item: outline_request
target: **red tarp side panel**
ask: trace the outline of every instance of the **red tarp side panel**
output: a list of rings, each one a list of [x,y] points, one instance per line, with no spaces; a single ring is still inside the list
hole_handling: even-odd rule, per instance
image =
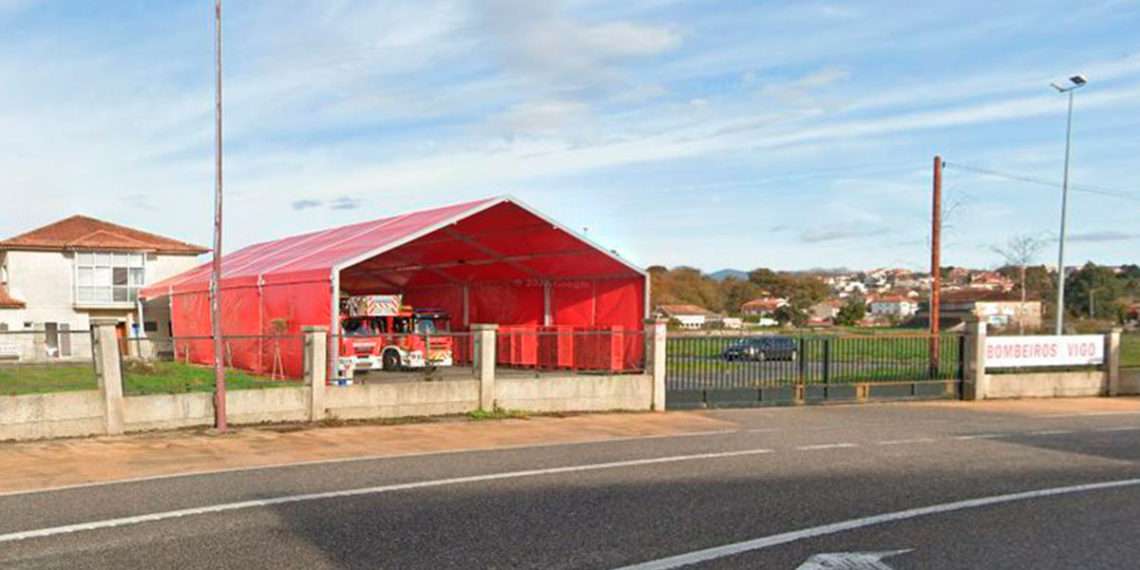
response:
[[[224,362],[227,367],[233,367],[260,373],[262,369],[264,343],[258,337],[261,333],[258,318],[260,311],[260,296],[256,285],[224,290],[222,298],[222,329],[224,333]],[[205,326],[209,327],[208,319]]]
[[[425,309],[430,308],[441,309],[447,312],[451,318],[450,325],[452,330],[464,330],[463,315],[463,295],[461,285],[452,287],[436,287],[407,291],[404,295],[404,303],[408,304],[417,309]]]
[[[544,318],[544,290],[540,283],[523,282],[519,284],[478,284],[471,286],[469,292],[470,323],[490,323],[506,325],[542,325]]]
[[[614,325],[623,327],[627,334],[623,337],[624,346],[622,367],[627,370],[644,368],[644,319],[643,315],[645,279],[640,279],[598,281],[597,286],[597,324],[602,325]]]
[[[208,293],[192,293],[183,295],[176,295],[171,298],[172,309],[171,314],[173,331],[175,339],[175,357],[177,361],[201,364],[211,364],[213,360],[213,351],[210,338],[210,303]]]
[[[331,307],[330,285],[329,281],[269,286],[265,286],[262,291],[264,334],[273,334],[280,330],[285,330],[284,337],[280,342],[285,372],[288,377],[299,377],[303,375],[303,344],[301,340],[301,329],[305,326],[329,326],[332,320]],[[274,320],[282,323],[280,328],[275,327]]]
[[[567,281],[553,283],[551,297],[553,325],[571,325],[584,326],[593,325],[595,317],[594,283],[590,281]]]

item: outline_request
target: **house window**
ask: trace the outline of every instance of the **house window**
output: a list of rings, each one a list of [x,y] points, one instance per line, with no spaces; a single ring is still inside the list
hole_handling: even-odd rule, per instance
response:
[[[131,303],[137,299],[138,290],[143,286],[145,278],[145,262],[144,255],[139,253],[80,252],[76,256],[76,300],[80,303]]]

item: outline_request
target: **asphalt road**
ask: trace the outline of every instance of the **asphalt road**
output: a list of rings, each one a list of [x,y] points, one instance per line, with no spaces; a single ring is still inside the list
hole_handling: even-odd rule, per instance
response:
[[[0,497],[0,566],[42,568],[608,568],[658,562],[658,567],[694,562],[696,568],[798,568],[875,568],[1132,568],[1140,556],[1140,413],[1055,417],[983,412],[964,406],[886,405],[709,411],[739,428],[725,433],[311,465],[163,479]],[[834,566],[833,561],[854,559],[837,553],[859,553],[881,565]]]

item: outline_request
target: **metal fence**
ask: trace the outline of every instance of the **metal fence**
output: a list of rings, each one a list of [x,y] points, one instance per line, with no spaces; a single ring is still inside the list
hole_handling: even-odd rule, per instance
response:
[[[646,337],[643,329],[628,329],[618,326],[598,326],[590,327],[554,325],[550,326],[504,326],[499,328],[497,336],[496,357],[497,371],[540,376],[546,374],[632,374],[645,372]]]
[[[185,337],[151,337],[124,339],[121,350],[124,393],[130,395],[196,392],[208,392],[214,390],[214,349],[212,336],[189,336]],[[296,385],[303,380],[304,337],[300,335],[233,335],[223,337],[223,362],[226,369],[227,388],[237,390]]]
[[[0,332],[0,394],[11,395],[46,392],[95,389],[97,385],[92,353],[91,333],[87,330],[69,330],[62,327],[42,330],[8,331]]]
[[[965,339],[963,335],[941,335],[815,336],[746,335],[728,336],[694,336],[673,335],[667,339],[666,378],[667,392],[748,391],[781,388],[903,384],[910,386],[909,395],[916,396],[922,390],[913,385],[925,382],[943,384],[960,381],[963,375]]]

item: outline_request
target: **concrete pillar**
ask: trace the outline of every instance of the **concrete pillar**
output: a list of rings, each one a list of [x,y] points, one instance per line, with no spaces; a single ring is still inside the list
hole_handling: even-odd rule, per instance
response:
[[[104,431],[111,436],[124,433],[124,416],[123,383],[120,348],[116,331],[117,320],[111,319],[92,319],[91,328],[93,358],[98,385],[104,404]]]
[[[307,326],[302,328],[304,336],[304,378],[310,392],[308,419],[314,422],[324,419],[325,413],[325,396],[328,368],[327,350],[328,344],[328,327],[316,326]]]
[[[646,370],[652,377],[652,395],[651,410],[661,412],[665,411],[666,399],[665,390],[667,331],[667,321],[663,319],[646,319],[645,324],[646,350]]]
[[[497,324],[472,324],[471,329],[474,339],[474,366],[476,377],[480,383],[479,409],[489,411],[495,409],[495,376],[496,362]]]
[[[1115,396],[1119,395],[1121,391],[1120,384],[1121,379],[1120,360],[1120,351],[1122,329],[1118,327],[1111,330],[1105,337],[1105,373],[1107,377],[1108,393],[1109,396]]]
[[[985,371],[985,348],[987,332],[987,327],[985,322],[972,317],[966,322],[966,331],[964,365],[964,385],[963,396],[965,400],[984,400],[988,392],[988,377]]]

